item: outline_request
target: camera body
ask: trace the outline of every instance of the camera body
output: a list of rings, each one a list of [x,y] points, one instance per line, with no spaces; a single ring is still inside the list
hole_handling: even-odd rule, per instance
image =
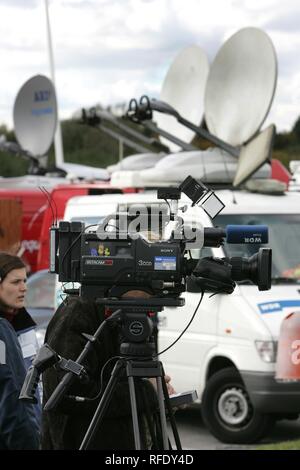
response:
[[[168,299],[178,299],[186,289],[187,283],[199,286],[204,291],[219,293],[233,293],[235,281],[250,280],[261,290],[271,289],[271,248],[262,248],[250,258],[217,259],[212,257],[196,259],[186,257],[192,242],[198,243],[197,248],[208,247],[219,247],[226,241],[230,243],[246,243],[263,244],[268,242],[268,228],[264,226],[227,226],[226,230],[216,227],[198,228],[187,230],[182,218],[178,217],[178,204],[182,191],[188,196],[194,205],[202,202],[201,206],[212,218],[221,211],[224,205],[214,194],[203,185],[189,177],[177,188],[165,188],[158,191],[158,198],[165,200],[167,204],[156,206],[163,210],[155,213],[159,215],[155,226],[158,231],[172,220],[175,224],[175,228],[169,235],[167,239],[163,239],[159,236],[151,240],[151,225],[153,221],[153,214],[145,207],[138,206],[138,214],[132,214],[130,210],[113,214],[107,218],[92,232],[81,222],[60,222],[59,227],[51,227],[50,271],[58,273],[60,282],[80,282],[80,296],[92,299],[113,297],[120,299],[125,292],[133,290],[144,290],[161,301],[161,306]],[[167,206],[170,213],[164,213]],[[110,219],[114,220],[113,226]]]
[[[58,232],[59,248],[58,266],[59,282],[79,282],[81,286],[81,295],[88,291],[92,297],[97,297],[101,291],[108,293],[114,287],[118,287],[122,290],[141,289],[148,289],[155,295],[178,295],[185,290],[185,276],[187,272],[188,260],[184,259],[185,243],[181,240],[170,240],[151,243],[141,236],[131,238],[129,233],[115,239],[100,240],[96,232],[85,233],[85,225],[80,222],[63,222],[59,224]]]

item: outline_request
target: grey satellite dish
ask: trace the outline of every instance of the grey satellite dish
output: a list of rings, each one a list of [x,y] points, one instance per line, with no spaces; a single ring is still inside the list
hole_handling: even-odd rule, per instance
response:
[[[18,93],[14,105],[13,114],[15,135],[20,146],[29,153],[35,156],[41,156],[47,153],[52,143],[57,123],[57,106],[55,90],[51,81],[45,76],[41,75],[37,75],[28,80],[21,88]]]
[[[219,51],[211,66],[205,92],[205,119],[209,132],[235,147],[243,144],[253,137],[260,128],[266,117],[271,106],[275,91],[277,79],[277,62],[275,49],[268,35],[259,29],[250,27],[239,31],[229,38]]]
[[[203,118],[204,110],[204,93],[209,70],[209,64],[207,56],[200,47],[195,45],[183,49],[176,57],[169,69],[163,83],[160,95],[160,99],[174,107],[181,115],[196,125],[200,125]],[[159,113],[154,113],[154,120],[160,128],[174,135],[185,142],[191,142],[195,134],[194,132],[178,123],[173,117]],[[165,138],[160,140],[172,150],[178,150],[178,147]]]
[[[230,162],[230,155],[238,159],[235,176],[226,170],[226,180],[232,180],[233,186],[237,187],[244,183],[266,163],[270,160],[275,128],[274,124],[260,133],[259,130],[268,113],[271,106],[275,90],[277,78],[277,64],[276,53],[270,40],[264,32],[255,28],[246,28],[235,34],[221,49],[214,62],[214,70],[209,74],[205,99],[205,114],[208,126],[209,132],[189,120],[180,113],[176,107],[166,100],[151,100],[144,95],[139,101],[131,100],[127,116],[135,122],[143,122],[151,119],[152,112],[158,112],[171,118],[201,137],[206,139],[227,153],[224,157],[227,169]],[[207,158],[203,167],[206,176],[216,179],[218,176]],[[270,165],[265,165],[265,174],[269,173],[267,169]],[[135,178],[140,177],[136,171]]]
[[[270,161],[271,157],[273,142],[275,134],[275,125],[270,125],[249,142],[241,147],[241,149],[236,172],[233,184],[234,187],[238,187],[249,179],[260,168],[268,161]]]

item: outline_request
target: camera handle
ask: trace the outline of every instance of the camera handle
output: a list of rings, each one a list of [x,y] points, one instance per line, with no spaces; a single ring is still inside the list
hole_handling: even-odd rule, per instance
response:
[[[204,291],[218,293],[231,294],[234,290],[235,286],[235,282],[231,280],[231,265],[224,259],[216,259],[212,257],[206,257],[199,260],[196,266],[193,270],[190,277],[193,282]]]
[[[88,447],[97,429],[101,424],[118,382],[125,371],[128,382],[135,444],[135,450],[141,450],[142,446],[139,425],[134,379],[143,378],[156,378],[157,393],[159,409],[160,427],[162,435],[162,444],[164,450],[169,450],[170,447],[167,432],[167,426],[165,404],[168,410],[174,437],[177,449],[181,451],[181,445],[173,414],[171,407],[167,389],[164,379],[164,370],[161,362],[154,360],[139,361],[126,358],[120,358],[117,362],[113,370],[109,381],[105,389],[88,429],[80,446],[80,450],[86,450]],[[150,420],[148,420],[151,436],[154,437],[153,428],[151,428]]]
[[[39,350],[37,355],[27,372],[19,397],[20,400],[26,401],[32,403],[37,403],[38,401],[35,395],[37,386],[38,386],[40,376],[44,371],[53,366],[61,369],[75,376],[79,379],[83,381],[88,378],[87,374],[83,366],[69,359],[68,360],[60,356],[46,343],[39,349]]]

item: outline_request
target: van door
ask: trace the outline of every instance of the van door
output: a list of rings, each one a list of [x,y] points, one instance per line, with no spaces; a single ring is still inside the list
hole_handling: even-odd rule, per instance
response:
[[[201,303],[189,328],[172,348],[160,356],[160,360],[163,362],[166,373],[170,375],[176,391],[180,392],[192,389],[201,390],[200,385],[202,381],[203,367],[205,367],[205,359],[210,349],[216,345],[217,339],[216,335],[217,327],[217,322],[220,296],[214,296],[209,299],[210,293],[206,293]],[[193,315],[201,298],[201,293],[196,293],[186,292],[182,296],[185,300],[185,305],[182,307],[166,307],[159,315],[159,351],[163,350],[173,343],[187,326]],[[213,256],[210,248],[206,248],[201,251],[201,258],[207,256]]]

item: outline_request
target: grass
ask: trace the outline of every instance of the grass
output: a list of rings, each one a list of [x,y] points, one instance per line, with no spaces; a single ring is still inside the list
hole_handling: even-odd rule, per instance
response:
[[[279,442],[281,443],[266,445],[260,446],[255,449],[258,450],[300,450],[300,440],[292,440],[294,441]]]

